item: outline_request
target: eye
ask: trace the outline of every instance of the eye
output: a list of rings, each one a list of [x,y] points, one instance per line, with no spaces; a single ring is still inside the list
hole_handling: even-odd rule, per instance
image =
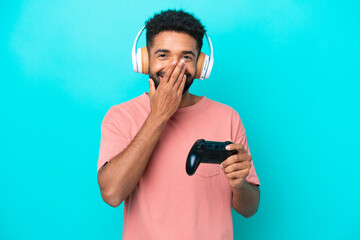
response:
[[[159,53],[161,54],[157,54],[156,57],[156,58],[160,60],[160,61],[165,60],[167,59],[167,55],[164,53]]]
[[[190,60],[192,60],[191,56],[187,55],[185,55],[182,57],[189,61]]]

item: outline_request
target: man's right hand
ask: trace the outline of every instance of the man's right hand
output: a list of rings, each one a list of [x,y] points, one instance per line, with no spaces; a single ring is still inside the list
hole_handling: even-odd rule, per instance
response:
[[[181,103],[184,86],[186,81],[186,77],[185,73],[186,67],[184,64],[184,60],[182,60],[178,63],[174,62],[169,66],[165,68],[165,73],[156,90],[153,79],[149,79],[150,93],[149,92],[151,110],[150,114],[162,120],[167,121],[176,111]]]
[[[122,152],[113,158],[98,171],[98,180],[102,196],[105,202],[114,207],[119,206],[131,193],[137,185],[140,179],[165,125],[164,123],[176,112],[181,102],[183,90],[185,84],[186,78],[184,74],[186,68],[181,61],[165,68],[165,74],[156,90],[152,79],[149,80],[150,88],[150,95],[151,112],[149,116],[145,121],[141,128],[132,141]]]

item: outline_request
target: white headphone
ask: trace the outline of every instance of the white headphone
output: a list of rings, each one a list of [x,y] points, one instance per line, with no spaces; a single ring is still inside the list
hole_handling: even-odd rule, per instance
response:
[[[141,34],[146,26],[144,26],[138,33],[135,39],[132,50],[132,57],[133,67],[134,71],[139,73],[148,74],[149,62],[149,55],[146,46],[141,48],[138,48],[135,52],[137,42]],[[197,78],[201,80],[209,78],[212,68],[214,60],[213,55],[213,49],[211,41],[208,35],[205,33],[210,49],[210,57],[202,52],[200,54],[197,62],[195,78]]]

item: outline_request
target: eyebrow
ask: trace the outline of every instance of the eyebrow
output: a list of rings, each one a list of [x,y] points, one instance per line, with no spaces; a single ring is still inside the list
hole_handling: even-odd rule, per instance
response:
[[[159,49],[153,54],[157,54],[159,52],[169,53],[170,51],[166,49]]]
[[[190,54],[194,56],[195,58],[195,53],[192,51],[184,51],[181,53],[186,54]]]
[[[166,49],[159,49],[153,54],[156,54],[160,52],[167,53],[171,52],[170,51]],[[195,58],[195,53],[192,51],[182,51],[182,54],[190,54],[194,56]]]

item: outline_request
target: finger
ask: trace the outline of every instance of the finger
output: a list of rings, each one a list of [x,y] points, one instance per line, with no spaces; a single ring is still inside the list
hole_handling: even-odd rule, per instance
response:
[[[222,162],[221,165],[222,165],[224,169],[228,166],[235,163],[247,161],[250,162],[251,160],[251,156],[246,153],[242,153],[240,154],[236,154],[232,155]]]
[[[178,89],[178,95],[182,95],[183,94],[183,90],[186,82],[186,75],[183,75],[183,77],[181,81],[181,83]]]
[[[149,81],[149,92],[150,96],[153,96],[155,93],[155,85],[153,79],[150,78]]]
[[[173,71],[168,82],[170,84],[173,86],[178,77],[184,66],[184,61],[182,58]]]
[[[175,61],[171,63],[172,64],[168,66],[164,69],[165,73],[163,79],[164,81],[161,82],[167,83],[169,80],[173,72],[173,71],[177,65],[178,65],[176,61]]]
[[[238,155],[236,154],[234,155],[232,155],[225,160],[221,163],[222,168],[224,169],[230,165],[236,162],[238,162]]]
[[[229,173],[234,172],[245,169],[250,169],[251,165],[251,163],[247,161],[243,161],[243,162],[234,163],[230,165],[229,165],[225,168],[223,170],[225,174]]]
[[[185,64],[181,71],[175,83],[174,84],[174,89],[176,89],[177,90],[181,84],[184,76],[186,77],[185,72],[186,68]]]
[[[247,169],[242,169],[244,170],[240,170],[238,171],[232,172],[225,174],[228,179],[232,179],[245,178],[248,176],[249,172],[249,170]]]
[[[247,152],[243,146],[243,145],[239,143],[234,143],[236,144],[228,144],[225,148],[230,151],[231,150],[237,150],[239,154],[240,153],[247,153]]]

